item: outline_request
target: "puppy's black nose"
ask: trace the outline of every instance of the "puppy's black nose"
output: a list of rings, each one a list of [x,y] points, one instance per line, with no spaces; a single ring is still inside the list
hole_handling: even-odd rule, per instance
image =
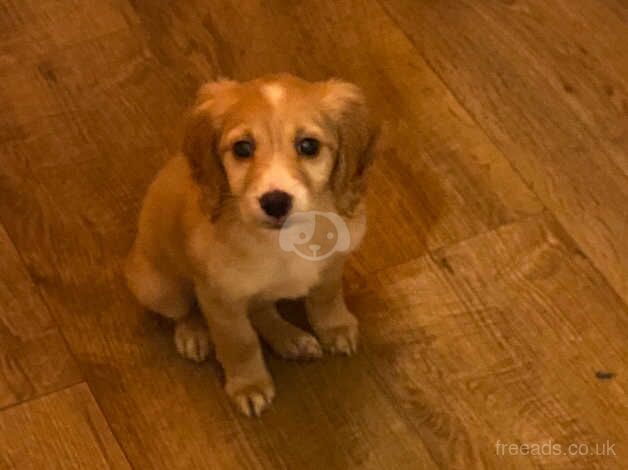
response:
[[[270,216],[278,219],[288,214],[292,206],[292,196],[285,192],[277,190],[263,194],[259,201],[261,207],[266,214]]]

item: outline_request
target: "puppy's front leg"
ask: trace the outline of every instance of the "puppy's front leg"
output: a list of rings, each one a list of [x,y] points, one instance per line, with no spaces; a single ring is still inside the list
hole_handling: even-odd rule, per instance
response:
[[[273,400],[275,392],[272,379],[266,368],[258,337],[249,320],[247,309],[247,299],[231,300],[226,300],[203,284],[197,284],[196,290],[201,309],[207,320],[216,351],[216,355],[224,370],[226,392],[239,409],[248,416],[254,415],[258,416]]]
[[[349,312],[344,301],[342,285],[342,273],[344,262],[339,260],[321,275],[322,281],[313,288],[306,299],[307,316],[309,321],[325,349],[333,353],[339,353],[349,355],[356,351],[358,340],[358,322],[355,316]]]

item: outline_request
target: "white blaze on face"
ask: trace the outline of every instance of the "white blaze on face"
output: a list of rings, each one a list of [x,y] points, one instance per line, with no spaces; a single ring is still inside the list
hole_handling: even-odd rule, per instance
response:
[[[309,204],[309,200],[307,191],[303,184],[296,178],[291,173],[279,157],[274,157],[269,167],[263,174],[255,186],[254,192],[257,199],[261,197],[264,193],[277,190],[283,191],[293,196],[293,208],[296,210],[306,210]]]
[[[285,96],[285,91],[284,87],[279,84],[275,83],[270,83],[262,87],[262,91],[267,100],[269,101],[272,106],[276,107],[284,100]]]
[[[290,171],[286,166],[285,160],[279,155],[275,155],[269,163],[268,167],[256,183],[253,192],[256,198],[261,197],[264,193],[276,190],[283,191],[293,196],[293,209],[298,210],[305,210],[309,203],[307,190],[304,186]],[[286,99],[286,90],[284,86],[276,82],[272,82],[262,86],[261,90],[264,96],[273,108],[280,108]]]

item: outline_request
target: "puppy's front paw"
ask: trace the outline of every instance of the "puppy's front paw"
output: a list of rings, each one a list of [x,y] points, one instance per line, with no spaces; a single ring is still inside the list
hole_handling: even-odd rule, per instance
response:
[[[208,328],[202,320],[194,320],[185,318],[176,323],[174,338],[176,348],[180,355],[196,362],[203,362],[208,356],[211,348]]]
[[[356,352],[358,343],[358,326],[357,321],[355,320],[345,324],[327,328],[323,328],[316,330],[324,349],[333,354],[351,355]]]
[[[249,383],[243,383],[242,380],[228,380],[225,388],[228,395],[239,410],[247,416],[259,416],[271,403],[275,395],[274,385],[271,378],[269,377]]]

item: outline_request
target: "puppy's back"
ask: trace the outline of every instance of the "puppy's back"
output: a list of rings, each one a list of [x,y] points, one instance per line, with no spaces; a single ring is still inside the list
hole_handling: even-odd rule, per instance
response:
[[[183,156],[176,156],[166,163],[149,187],[144,199],[139,219],[138,231],[134,249],[153,262],[168,262],[180,265],[184,262],[185,252],[184,247],[188,223],[190,206],[194,207],[200,196],[200,190],[192,178],[189,164]]]

